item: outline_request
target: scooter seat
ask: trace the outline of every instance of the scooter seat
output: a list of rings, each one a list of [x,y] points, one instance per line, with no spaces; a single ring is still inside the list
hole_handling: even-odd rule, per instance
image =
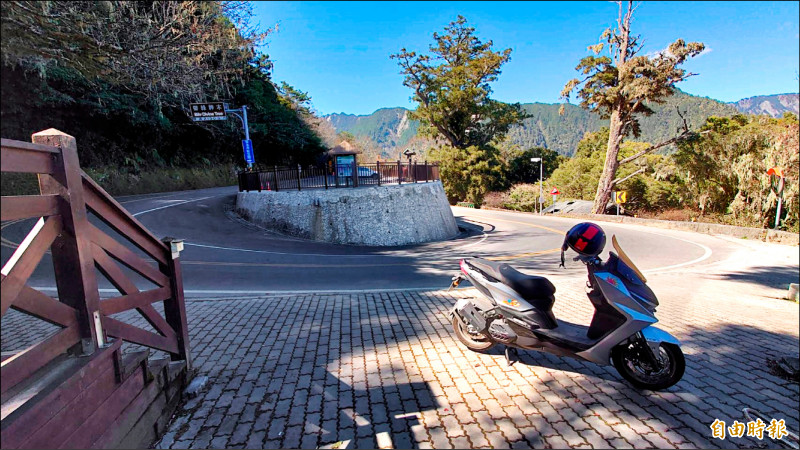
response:
[[[528,275],[518,271],[508,264],[504,263],[497,263],[478,258],[468,260],[471,264],[488,275],[497,280],[510,287],[520,294],[527,301],[534,301],[535,305],[548,310],[552,305],[553,295],[556,290],[555,286],[545,277]],[[536,302],[536,300],[546,300],[546,302]]]

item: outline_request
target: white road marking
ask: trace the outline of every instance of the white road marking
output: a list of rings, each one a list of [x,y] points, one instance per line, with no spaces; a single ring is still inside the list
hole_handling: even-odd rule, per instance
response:
[[[666,266],[653,268],[642,271],[649,274],[659,273],[673,269],[695,264],[703,261],[709,258],[713,253],[710,248],[702,244],[673,236],[652,231],[639,229],[637,231],[682,241],[702,248],[705,251],[703,255],[693,260],[677,264]],[[524,222],[518,222],[491,217],[491,214],[480,216],[479,217],[489,220],[493,219],[541,228],[547,229],[551,231],[558,231],[533,224],[528,224]],[[623,227],[631,224],[622,224],[616,223],[613,225],[622,225]],[[503,211],[501,212],[514,213],[510,211]],[[633,225],[638,228],[641,226]]]
[[[28,234],[16,249],[15,251],[0,271],[4,276],[8,276],[8,275],[18,261],[22,256],[33,241],[44,226],[45,222],[44,218],[40,217]]]
[[[120,204],[125,204],[134,202],[150,200],[162,198],[172,196],[176,194],[165,194],[167,195],[150,196],[152,197],[141,198],[130,200],[123,201],[119,201]],[[124,197],[117,197],[117,199],[122,198]]]
[[[376,253],[368,254],[349,254],[345,255],[339,254],[299,253],[291,252],[281,252],[265,250],[245,249],[246,248],[217,246],[208,244],[201,244],[188,242],[184,242],[184,246],[191,246],[205,248],[252,253],[299,256],[332,257],[340,258],[345,257],[362,257],[385,256],[396,256],[401,257],[407,255],[415,255],[418,253],[413,251],[402,250],[391,252],[376,251]],[[469,243],[464,245],[456,245],[448,248],[440,249],[435,249],[432,251],[445,251],[450,252],[474,246],[480,244],[486,240],[489,236],[483,231],[481,238],[476,242]],[[432,252],[428,251],[424,253],[430,254]]]
[[[669,270],[694,264],[701,262],[709,258],[713,253],[711,249],[705,245],[684,239],[666,235],[660,233],[645,231],[649,233],[670,238],[675,239],[692,244],[702,248],[704,251],[703,255],[693,260],[678,264],[662,267],[649,269],[642,271],[645,273],[658,273]]]
[[[199,201],[215,197],[217,196],[206,196],[208,197],[203,197],[196,199],[188,200],[179,202],[150,209],[133,214],[131,214],[135,217],[150,212],[167,208],[177,206],[188,203]]]
[[[299,256],[325,256],[341,258],[342,257],[355,257],[382,256],[378,254],[342,255],[334,254],[295,253],[293,252],[281,252],[262,250],[247,249],[234,247],[227,247],[204,244],[200,244],[184,242],[184,246],[190,246],[223,250],[244,252],[266,254],[286,255]]]
[[[184,295],[291,295],[307,293],[324,293],[351,294],[381,292],[420,291],[441,290],[443,287],[435,287],[387,289],[314,290],[288,290],[280,291],[258,290],[184,290]],[[381,256],[380,253],[372,254],[352,255],[304,254],[216,246],[203,244],[185,243],[185,245],[190,246],[223,250],[284,255],[303,256],[358,257]],[[703,256],[690,261],[678,264],[645,270],[644,273],[657,273],[698,263],[709,258],[713,251],[705,245],[676,237],[650,231],[640,230],[639,231],[675,239],[701,247],[704,251]],[[150,209],[133,214],[135,216],[171,207],[221,196],[226,194],[221,194],[182,201]],[[525,225],[550,231],[559,231],[538,225],[483,216],[484,219],[493,219]],[[484,231],[479,241],[450,249],[460,249],[472,247],[485,241],[489,236]],[[99,289],[99,293],[118,293],[117,289]],[[56,287],[36,287],[43,291],[57,291]],[[427,271],[439,272],[439,270],[428,267]],[[5,223],[3,228],[11,223]]]
[[[478,245],[482,243],[488,238],[488,234],[485,233],[485,231],[481,230],[481,234],[482,236],[477,242],[471,243],[461,246],[454,247],[458,249],[463,249],[472,247]],[[462,217],[462,220],[473,222],[481,224],[485,224],[484,223],[472,220],[466,219]],[[490,225],[491,227],[491,224],[487,224]]]

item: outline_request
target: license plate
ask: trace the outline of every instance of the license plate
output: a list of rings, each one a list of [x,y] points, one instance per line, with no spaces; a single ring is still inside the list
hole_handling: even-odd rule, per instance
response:
[[[486,321],[482,314],[476,309],[472,303],[467,301],[462,305],[457,305],[457,312],[461,318],[463,318],[467,323],[471,325],[479,332],[485,331],[486,327]]]

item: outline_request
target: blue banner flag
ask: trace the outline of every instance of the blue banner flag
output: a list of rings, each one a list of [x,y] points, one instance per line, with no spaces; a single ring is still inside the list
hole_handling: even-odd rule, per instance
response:
[[[248,164],[252,164],[255,162],[253,148],[251,140],[242,140],[242,142],[244,153],[244,158]]]

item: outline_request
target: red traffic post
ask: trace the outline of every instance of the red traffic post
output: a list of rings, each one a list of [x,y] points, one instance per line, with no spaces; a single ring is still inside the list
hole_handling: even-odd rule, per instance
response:
[[[551,194],[553,198],[553,202],[552,205],[554,206],[558,194],[559,196],[560,192],[555,186],[551,191],[550,194]]]

